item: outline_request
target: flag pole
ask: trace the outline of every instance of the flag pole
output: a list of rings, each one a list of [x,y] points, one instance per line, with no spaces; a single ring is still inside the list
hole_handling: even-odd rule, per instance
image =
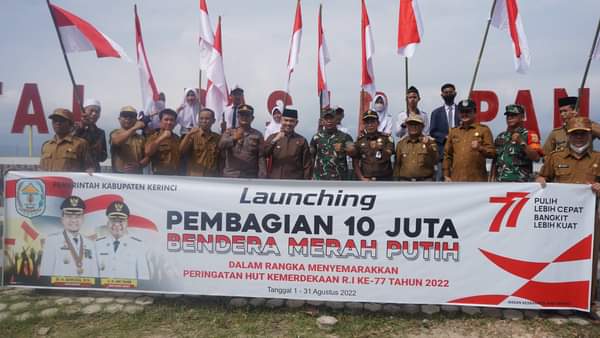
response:
[[[408,57],[405,57],[405,96],[406,108],[407,118],[409,113],[408,108],[408,101],[406,97],[407,92],[408,90],[408,85],[409,87],[408,80],[409,77],[408,72],[409,72],[408,67]]]
[[[68,71],[72,84],[74,92],[75,97],[80,108],[83,112],[83,104],[82,99],[79,95],[76,84],[70,64],[68,58],[66,54],[65,48],[57,25],[55,16],[50,4],[50,0],[46,0],[48,8],[50,12],[56,32],[61,48],[62,52]]]
[[[595,51],[596,41],[597,43],[600,31],[600,18],[599,18],[591,49],[586,66],[581,84],[579,89],[579,93],[578,98],[576,102],[576,105],[575,110],[578,111],[580,104],[581,98],[583,94],[584,89],[592,58]]]
[[[497,0],[493,0],[492,7],[489,18],[488,19],[482,43],[479,53],[474,73],[472,79],[469,91],[468,98],[470,98],[474,88],[479,68],[487,38],[490,26],[494,11],[496,3]]]
[[[32,156],[32,150],[33,136],[32,125],[29,125],[28,128],[28,152],[30,159]]]

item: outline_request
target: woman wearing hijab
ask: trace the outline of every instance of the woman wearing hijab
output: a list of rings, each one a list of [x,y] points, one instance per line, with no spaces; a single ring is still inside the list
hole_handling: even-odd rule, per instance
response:
[[[281,128],[281,118],[282,114],[281,109],[280,107],[276,105],[272,110],[271,113],[271,119],[266,128],[264,134],[264,138],[265,140],[271,135],[279,132]]]
[[[388,105],[387,100],[385,96],[380,94],[376,94],[373,103],[373,110],[377,113],[379,121],[378,131],[386,134],[391,135],[393,123],[392,120],[392,115],[388,113]]]
[[[191,88],[185,89],[185,94],[183,102],[177,110],[177,122],[180,126],[180,133],[182,137],[186,134],[193,128],[198,126],[198,114],[200,110],[200,103],[195,89]]]

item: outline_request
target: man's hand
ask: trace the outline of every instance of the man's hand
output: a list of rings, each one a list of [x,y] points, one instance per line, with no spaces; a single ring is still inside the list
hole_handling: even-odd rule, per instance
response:
[[[540,176],[538,176],[535,181],[540,184],[542,188],[545,188],[546,186],[546,181],[544,177]],[[593,186],[592,189],[593,191]]]
[[[140,129],[146,128],[144,127],[146,126],[144,122],[138,120],[138,122],[137,120],[133,127],[135,130]]]
[[[185,106],[185,104],[181,104],[177,109],[178,114],[181,110],[183,110],[183,109]]]
[[[480,148],[480,144],[478,140],[473,140],[471,143],[471,148],[474,150],[479,150]]]
[[[452,182],[452,179],[448,176],[444,176],[444,182]]]
[[[594,193],[598,195],[600,195],[600,183],[596,182],[596,183],[591,184],[591,188]]]
[[[242,128],[236,128],[233,134],[233,139],[237,141],[238,140],[242,139],[244,132]]]
[[[345,150],[348,154],[353,155],[355,152],[355,144],[352,142],[347,142],[345,146]]]
[[[278,141],[284,137],[284,133],[280,131],[280,132],[277,133],[275,137],[274,137],[272,141],[273,143]]]
[[[167,139],[171,137],[172,133],[171,131],[167,130],[163,130],[161,133],[161,134],[159,138],[161,141]]]

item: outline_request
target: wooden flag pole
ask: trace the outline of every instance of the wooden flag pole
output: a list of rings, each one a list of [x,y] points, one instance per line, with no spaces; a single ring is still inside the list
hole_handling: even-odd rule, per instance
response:
[[[488,34],[496,3],[496,0],[493,0],[492,7],[489,18],[488,19],[485,31],[484,36],[477,60],[475,70],[472,79],[469,91],[468,98],[471,98],[472,93],[474,88],[478,72],[483,53],[487,39]]]
[[[57,25],[55,16],[50,4],[50,0],[46,0],[48,8],[50,12],[56,32],[61,48],[62,52],[68,71],[72,84],[74,92],[75,97],[80,108],[83,113],[83,104],[82,99],[79,94],[70,64],[68,58],[66,54],[65,48]]]
[[[585,86],[585,85],[591,62],[595,50],[596,42],[598,41],[600,30],[600,18],[599,18],[591,49],[586,66],[581,84],[579,89],[579,93],[578,98],[576,102],[576,105],[575,110],[578,111],[581,99]]]

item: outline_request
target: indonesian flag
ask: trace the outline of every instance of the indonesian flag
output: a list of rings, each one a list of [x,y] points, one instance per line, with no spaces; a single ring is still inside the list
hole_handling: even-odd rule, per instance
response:
[[[123,48],[107,36],[98,30],[88,22],[68,11],[53,4],[50,4],[51,12],[60,35],[61,40],[67,53],[87,51],[95,51],[98,58],[109,57],[121,58],[130,61]]]
[[[510,37],[511,37],[514,53],[514,60],[516,71],[520,73],[525,73],[529,67],[530,63],[530,56],[527,41],[517,3],[517,0],[497,0],[493,12],[491,24],[495,27],[502,30],[508,31]]]
[[[141,25],[137,12],[137,6],[134,5],[136,40],[136,48],[137,64],[140,80],[142,100],[142,107],[150,107],[153,102],[159,100],[159,93],[147,58],[142,36]]]
[[[362,69],[361,86],[363,90],[368,92],[373,98],[376,91],[375,86],[375,82],[373,67],[374,44],[368,15],[365,3],[365,0],[362,0],[361,30],[362,54]]]
[[[206,0],[200,0],[200,27],[199,34],[200,56],[200,68],[203,70],[207,70],[209,63],[211,59],[214,42],[214,36],[207,7]]]
[[[327,82],[326,69],[326,64],[329,64],[330,59],[323,29],[322,22],[322,5],[319,9],[318,26],[318,66],[317,83],[318,93],[321,98],[321,102],[322,106],[321,108],[329,106],[330,102],[329,93]]]
[[[290,42],[290,46],[287,65],[288,71],[288,79],[285,91],[289,93],[289,84],[291,77],[292,72],[294,71],[294,68],[298,62],[301,42],[302,32],[302,24],[301,5],[300,0],[298,0],[293,28],[292,37]]]
[[[208,81],[207,85],[206,102],[206,107],[211,109],[215,112],[219,123],[226,106],[228,102],[228,91],[225,77],[222,52],[221,23],[220,16],[219,18],[215,34],[214,44],[210,60],[208,65],[207,72]]]
[[[416,48],[416,45],[420,43],[423,36],[423,25],[417,0],[400,0],[398,32],[398,54],[403,57],[411,58],[413,55]]]

